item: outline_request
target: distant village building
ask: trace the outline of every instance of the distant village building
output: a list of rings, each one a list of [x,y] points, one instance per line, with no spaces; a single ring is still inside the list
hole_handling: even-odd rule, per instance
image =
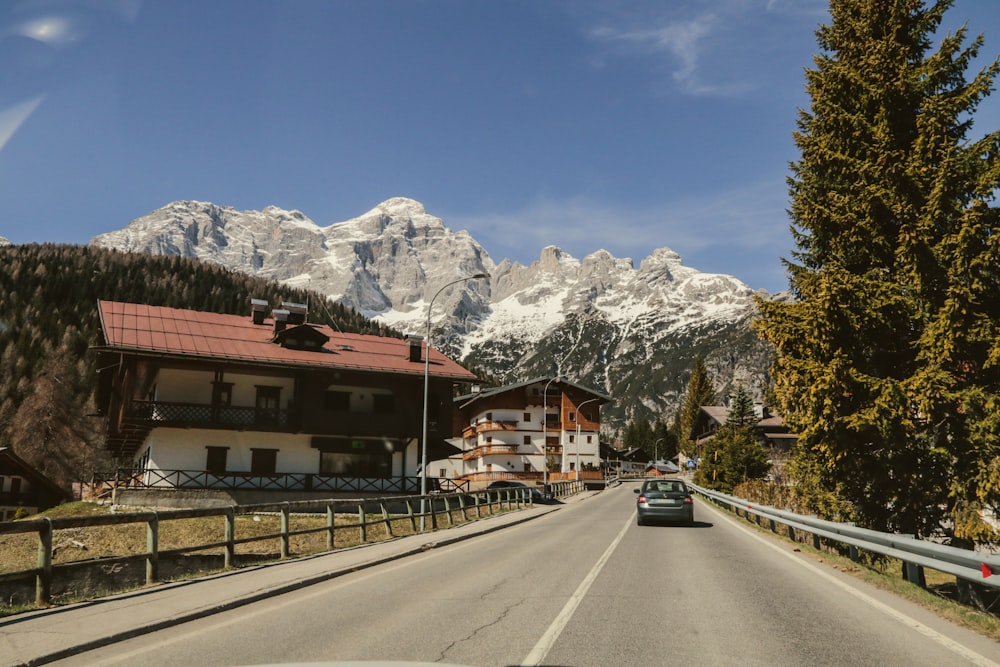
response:
[[[781,474],[788,455],[798,436],[789,430],[782,417],[763,404],[755,404],[754,409],[757,420],[754,426],[760,444],[768,453],[772,468],[772,477]],[[695,451],[681,456],[695,457],[715,435],[718,429],[725,425],[728,418],[729,408],[725,406],[701,406],[698,416],[693,425],[690,437],[694,441]]]
[[[249,501],[280,495],[302,497],[419,492],[425,363],[422,338],[401,339],[337,332],[324,325],[309,323],[305,305],[285,302],[272,310],[267,302],[254,299],[246,316],[106,301],[99,301],[100,339],[97,351],[99,413],[106,418],[108,449],[127,467],[125,486],[150,490],[214,490]],[[428,366],[428,459],[445,457],[457,450],[446,441],[455,434],[454,386],[475,381],[475,375],[432,348]]]
[[[70,494],[50,480],[17,455],[10,448],[2,447],[0,451],[0,521],[10,521],[20,517],[32,515],[71,499]]]
[[[602,463],[600,453],[600,406],[613,400],[609,396],[562,379],[538,378],[529,381],[482,390],[455,399],[462,438],[453,441],[461,447],[461,453],[435,463],[437,475],[476,481],[489,481],[499,479],[512,479],[541,482],[547,464],[549,480],[602,478]]]

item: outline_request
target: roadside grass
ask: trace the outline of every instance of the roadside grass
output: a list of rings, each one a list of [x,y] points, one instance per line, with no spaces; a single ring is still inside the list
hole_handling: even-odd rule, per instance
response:
[[[132,523],[55,530],[53,534],[53,565],[127,555],[141,556],[146,553],[146,524],[142,521]],[[265,538],[235,545],[236,568],[281,559],[281,516],[276,513],[238,514],[235,518],[235,539]],[[334,518],[334,549],[342,549],[420,533],[418,520],[414,531],[414,520],[408,515],[389,515],[387,523],[381,514],[367,514],[363,540],[359,514],[355,513],[337,513]],[[160,517],[158,529],[158,548],[161,552],[223,542],[225,538],[225,519],[219,516],[178,519],[169,519],[168,515]],[[325,513],[289,515],[289,532],[314,531],[289,537],[289,556],[293,558],[329,551],[327,518]],[[33,533],[0,535],[0,574],[35,569],[38,561],[38,537]],[[124,513],[112,512],[110,507],[88,502],[72,502],[25,519],[73,517]],[[450,514],[439,512],[437,517],[438,530],[481,518],[475,507],[462,509],[453,509]],[[136,588],[128,586],[117,590],[104,589],[76,593],[60,598],[58,605],[96,598]],[[222,569],[211,566],[163,577],[163,581],[196,578]],[[37,609],[34,605],[11,604],[0,598],[0,617]],[[189,556],[223,556],[224,546],[188,551]],[[482,518],[510,511],[514,508],[494,506],[491,512],[482,510]],[[431,520],[428,516],[425,532],[431,532]]]
[[[941,617],[968,628],[1000,643],[1000,594],[994,591],[981,591],[980,596],[987,610],[979,610],[961,602],[959,589],[954,576],[928,568],[924,568],[926,589],[902,578],[903,564],[899,559],[863,554],[859,563],[840,553],[837,545],[821,541],[822,548],[818,550],[811,545],[812,536],[802,532],[801,540],[792,541],[782,532],[773,532],[766,527],[743,517],[739,517],[743,523],[774,539],[783,542],[817,561],[932,611]],[[715,507],[722,512],[726,512],[721,508]]]

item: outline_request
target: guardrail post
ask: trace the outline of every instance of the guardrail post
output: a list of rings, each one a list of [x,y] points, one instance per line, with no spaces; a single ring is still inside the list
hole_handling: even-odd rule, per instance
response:
[[[859,551],[857,547],[853,545],[848,545],[848,554],[851,561],[856,562],[860,561]]]
[[[38,572],[36,576],[36,605],[47,605],[50,599],[52,572],[52,550],[53,532],[51,519],[45,517],[43,527],[39,529],[38,538]]]
[[[326,536],[327,542],[327,550],[333,550],[335,547],[335,519],[336,515],[335,510],[335,502],[329,502],[326,507],[327,523],[327,532]]]
[[[429,503],[431,515],[431,523],[432,531],[438,530],[438,523],[437,518],[436,503],[434,502],[434,498],[430,498]]]
[[[480,493],[476,493],[474,497],[477,518],[481,518],[482,514],[481,513],[481,498],[482,498]]]
[[[151,517],[147,522],[147,545],[146,568],[146,585],[150,585],[158,581],[158,523],[159,525],[158,513],[154,510]]]
[[[821,549],[821,543],[820,536],[814,532],[812,536],[813,548],[817,550],[817,551]]]
[[[465,502],[466,497],[464,493],[457,496],[458,497],[459,508],[461,512],[462,518],[463,523],[468,520],[467,510]]]
[[[360,542],[364,544],[367,540],[367,529],[365,508],[363,502],[358,505],[359,526]]]
[[[903,561],[903,576],[905,580],[922,588],[926,588],[926,581],[923,567],[915,563]]]
[[[794,542],[797,541],[794,527],[788,524],[787,529],[787,533],[788,539]]]
[[[224,553],[224,567],[227,569],[232,568],[235,560],[235,506],[231,506],[227,508],[225,515],[224,534],[224,539],[226,543]]]
[[[290,550],[290,538],[289,534],[290,514],[289,502],[284,502],[281,509],[280,520],[280,556],[283,560],[289,558]]]

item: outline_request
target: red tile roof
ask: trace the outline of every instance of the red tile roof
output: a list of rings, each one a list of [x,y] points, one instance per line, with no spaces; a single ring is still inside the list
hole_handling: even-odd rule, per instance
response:
[[[104,345],[107,349],[147,354],[192,357],[207,360],[225,360],[244,363],[280,366],[343,369],[372,372],[423,375],[424,362],[409,361],[409,342],[394,338],[337,332],[324,325],[311,324],[330,339],[321,350],[298,350],[285,348],[272,342],[274,335],[273,320],[267,318],[262,325],[254,325],[250,316],[230,315],[101,300],[98,304]],[[477,377],[452,360],[432,349],[429,367],[430,376],[473,382]]]

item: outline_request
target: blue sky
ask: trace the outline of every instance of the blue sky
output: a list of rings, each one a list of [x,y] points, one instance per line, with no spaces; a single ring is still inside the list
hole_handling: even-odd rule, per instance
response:
[[[196,199],[245,210],[273,205],[302,211],[320,225],[351,219],[393,195],[416,198],[454,230],[467,229],[496,259],[531,263],[545,245],[557,245],[578,258],[600,249],[639,262],[657,247],[672,247],[692,268],[734,275],[753,287],[777,292],[787,286],[780,258],[790,254],[785,178],[797,154],[792,139],[797,109],[808,105],[802,75],[816,50],[814,29],[828,17],[826,0],[663,0],[609,3],[602,0],[12,0],[0,6],[0,234],[15,242],[83,243],[175,200]],[[996,0],[957,0],[946,21],[986,35],[985,58],[1000,54],[1000,15]],[[1000,94],[993,95],[976,114],[976,135],[1000,127]]]

